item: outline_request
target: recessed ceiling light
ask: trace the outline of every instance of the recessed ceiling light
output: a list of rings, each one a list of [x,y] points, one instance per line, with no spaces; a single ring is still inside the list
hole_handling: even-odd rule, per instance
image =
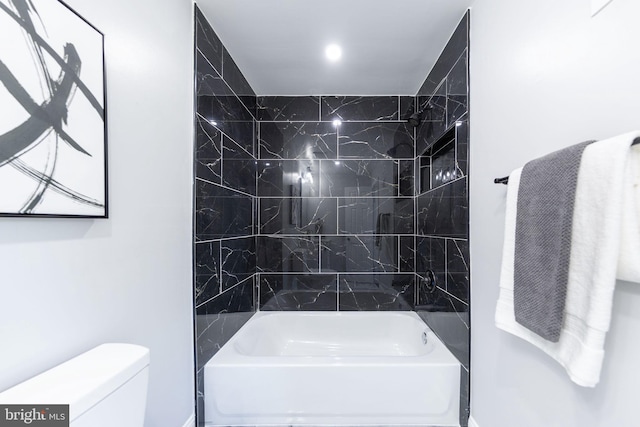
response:
[[[337,61],[341,58],[342,54],[342,50],[340,46],[336,44],[331,44],[327,46],[325,50],[325,54],[328,60],[332,62],[336,62]]]

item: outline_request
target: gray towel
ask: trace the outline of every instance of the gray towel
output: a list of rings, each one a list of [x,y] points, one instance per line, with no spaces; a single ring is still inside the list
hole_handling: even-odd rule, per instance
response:
[[[517,322],[551,342],[558,342],[562,325],[568,279],[571,244],[572,217],[579,165],[584,148],[593,141],[589,141],[566,148],[529,162],[523,167],[518,193],[516,224],[514,270],[514,313]]]

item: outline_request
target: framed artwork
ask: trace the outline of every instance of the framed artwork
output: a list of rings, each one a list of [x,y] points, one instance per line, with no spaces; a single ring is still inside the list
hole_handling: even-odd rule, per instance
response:
[[[0,116],[0,215],[27,217],[65,217],[108,218],[106,119],[105,96],[104,47],[104,35],[60,0],[0,0]]]

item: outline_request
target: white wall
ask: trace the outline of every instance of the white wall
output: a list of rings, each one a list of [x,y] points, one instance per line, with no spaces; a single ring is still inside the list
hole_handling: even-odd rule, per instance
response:
[[[640,377],[637,355],[640,351],[640,285],[617,283],[612,326],[607,338],[605,359],[601,382],[595,389],[584,389],[570,382],[562,368],[536,348],[495,328],[493,319],[498,294],[506,187],[492,183],[493,178],[504,176],[530,159],[583,140],[604,138],[640,128],[640,24],[640,3],[636,0],[615,0],[595,18],[590,18],[590,2],[586,0],[475,0],[471,15],[471,160],[470,203],[472,294],[472,414],[480,427],[604,427],[637,425],[637,387]]]
[[[128,342],[148,346],[151,350],[150,385],[146,426],[181,426],[193,412],[193,352],[191,259],[192,195],[192,113],[193,57],[192,3],[185,0],[164,0],[160,8],[154,0],[89,0],[67,0],[68,4],[105,34],[107,72],[110,220],[64,219],[0,219],[0,391],[104,342]]]

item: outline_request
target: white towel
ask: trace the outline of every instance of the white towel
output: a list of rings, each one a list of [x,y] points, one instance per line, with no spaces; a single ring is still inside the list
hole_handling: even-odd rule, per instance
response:
[[[618,261],[617,278],[621,280],[640,283],[640,144],[637,144],[632,147],[627,163],[627,174],[625,178],[622,226],[622,232],[619,257]]]
[[[514,171],[509,178],[500,289],[495,319],[498,327],[519,337],[540,348],[564,367],[572,381],[582,386],[593,387],[598,383],[604,355],[605,334],[609,328],[614,288],[617,276],[626,280],[640,281],[637,262],[640,257],[640,236],[638,232],[638,205],[640,197],[640,189],[637,185],[640,156],[639,147],[629,148],[634,138],[640,136],[640,132],[635,132],[593,143],[584,150],[578,176],[572,230],[572,243],[564,320],[559,341],[555,343],[547,341],[516,322],[513,305],[513,269],[518,188],[521,169]],[[623,215],[623,209],[631,210]]]

